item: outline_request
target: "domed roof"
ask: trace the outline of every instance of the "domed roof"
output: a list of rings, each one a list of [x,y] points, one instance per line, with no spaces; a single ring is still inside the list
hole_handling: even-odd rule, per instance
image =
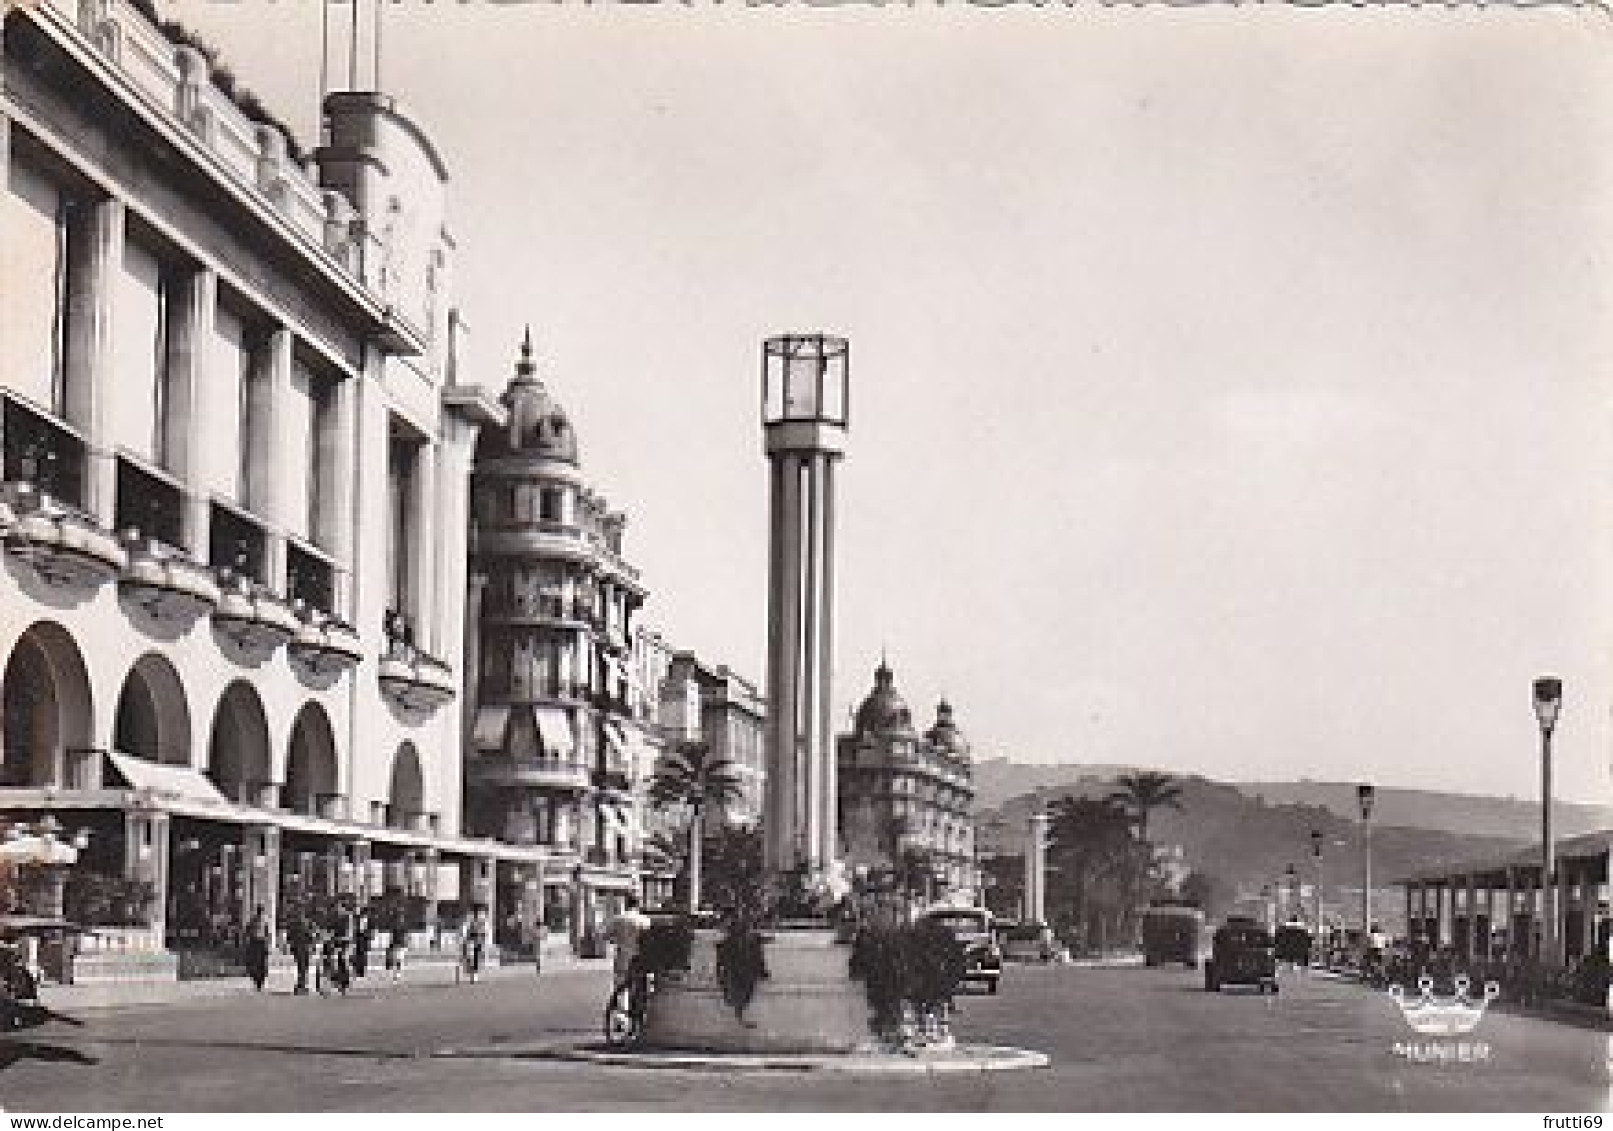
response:
[[[959,759],[968,758],[970,751],[970,746],[964,735],[954,723],[952,706],[943,698],[938,705],[936,722],[924,736],[932,747]]]
[[[504,429],[483,429],[476,453],[479,458],[496,458],[506,456],[522,456],[560,461],[576,466],[579,462],[577,438],[565,411],[537,377],[532,355],[531,331],[528,326],[521,347],[521,356],[514,375],[499,402],[508,410],[508,423]]]
[[[855,712],[854,737],[916,736],[912,723],[910,710],[894,687],[893,674],[883,658],[875,672],[875,686]]]

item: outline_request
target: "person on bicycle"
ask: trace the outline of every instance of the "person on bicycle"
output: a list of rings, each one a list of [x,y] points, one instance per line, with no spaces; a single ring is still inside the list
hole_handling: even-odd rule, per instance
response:
[[[635,895],[630,894],[625,897],[622,910],[608,923],[605,933],[606,940],[614,946],[613,965],[614,986],[613,993],[620,993],[625,987],[631,995],[635,1015],[641,1017],[647,994],[647,977],[639,956],[643,933],[651,927],[651,920],[639,908],[639,902]]]

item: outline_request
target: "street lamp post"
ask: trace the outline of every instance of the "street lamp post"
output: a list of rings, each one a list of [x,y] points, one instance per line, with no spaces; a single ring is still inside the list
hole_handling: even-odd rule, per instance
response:
[[[1285,893],[1284,901],[1288,918],[1297,918],[1300,898],[1300,890],[1297,870],[1294,864],[1290,863],[1286,868],[1284,889]]]
[[[1319,830],[1311,830],[1310,837],[1313,857],[1315,862],[1314,924],[1315,925],[1313,954],[1320,954],[1323,943],[1324,929],[1323,870],[1323,833]]]
[[[1561,709],[1562,681],[1556,677],[1542,677],[1535,680],[1533,686],[1533,706],[1541,734],[1541,797],[1542,869],[1541,874],[1543,930],[1541,942],[1542,958],[1553,965],[1558,964],[1558,930],[1555,876],[1555,848],[1552,833],[1552,774],[1551,739]]]
[[[1375,797],[1374,787],[1370,784],[1359,784],[1356,789],[1362,824],[1363,861],[1362,918],[1363,945],[1368,945],[1367,936],[1372,932],[1371,905],[1372,873],[1371,866],[1371,818]]]

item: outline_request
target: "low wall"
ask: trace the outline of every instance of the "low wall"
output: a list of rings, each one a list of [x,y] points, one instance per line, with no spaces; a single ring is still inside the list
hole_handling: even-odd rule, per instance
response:
[[[757,983],[754,997],[741,1018],[723,999],[716,971],[716,947],[722,932],[700,929],[694,933],[689,971],[660,978],[647,1008],[644,1043],[649,1047],[749,1053],[806,1053],[849,1052],[874,1043],[864,985],[849,976],[851,945],[835,942],[832,930],[778,930],[765,936],[763,957],[769,976]]]

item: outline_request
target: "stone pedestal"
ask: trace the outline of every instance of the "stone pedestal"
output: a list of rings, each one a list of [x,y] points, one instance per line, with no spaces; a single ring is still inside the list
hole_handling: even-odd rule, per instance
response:
[[[759,982],[742,1020],[723,999],[716,968],[716,946],[723,934],[713,930],[695,931],[689,971],[660,979],[648,1005],[644,1043],[647,1047],[742,1053],[847,1053],[874,1043],[865,985],[849,976],[850,944],[835,943],[833,932],[825,929],[778,930],[765,935],[764,959],[769,976]]]

